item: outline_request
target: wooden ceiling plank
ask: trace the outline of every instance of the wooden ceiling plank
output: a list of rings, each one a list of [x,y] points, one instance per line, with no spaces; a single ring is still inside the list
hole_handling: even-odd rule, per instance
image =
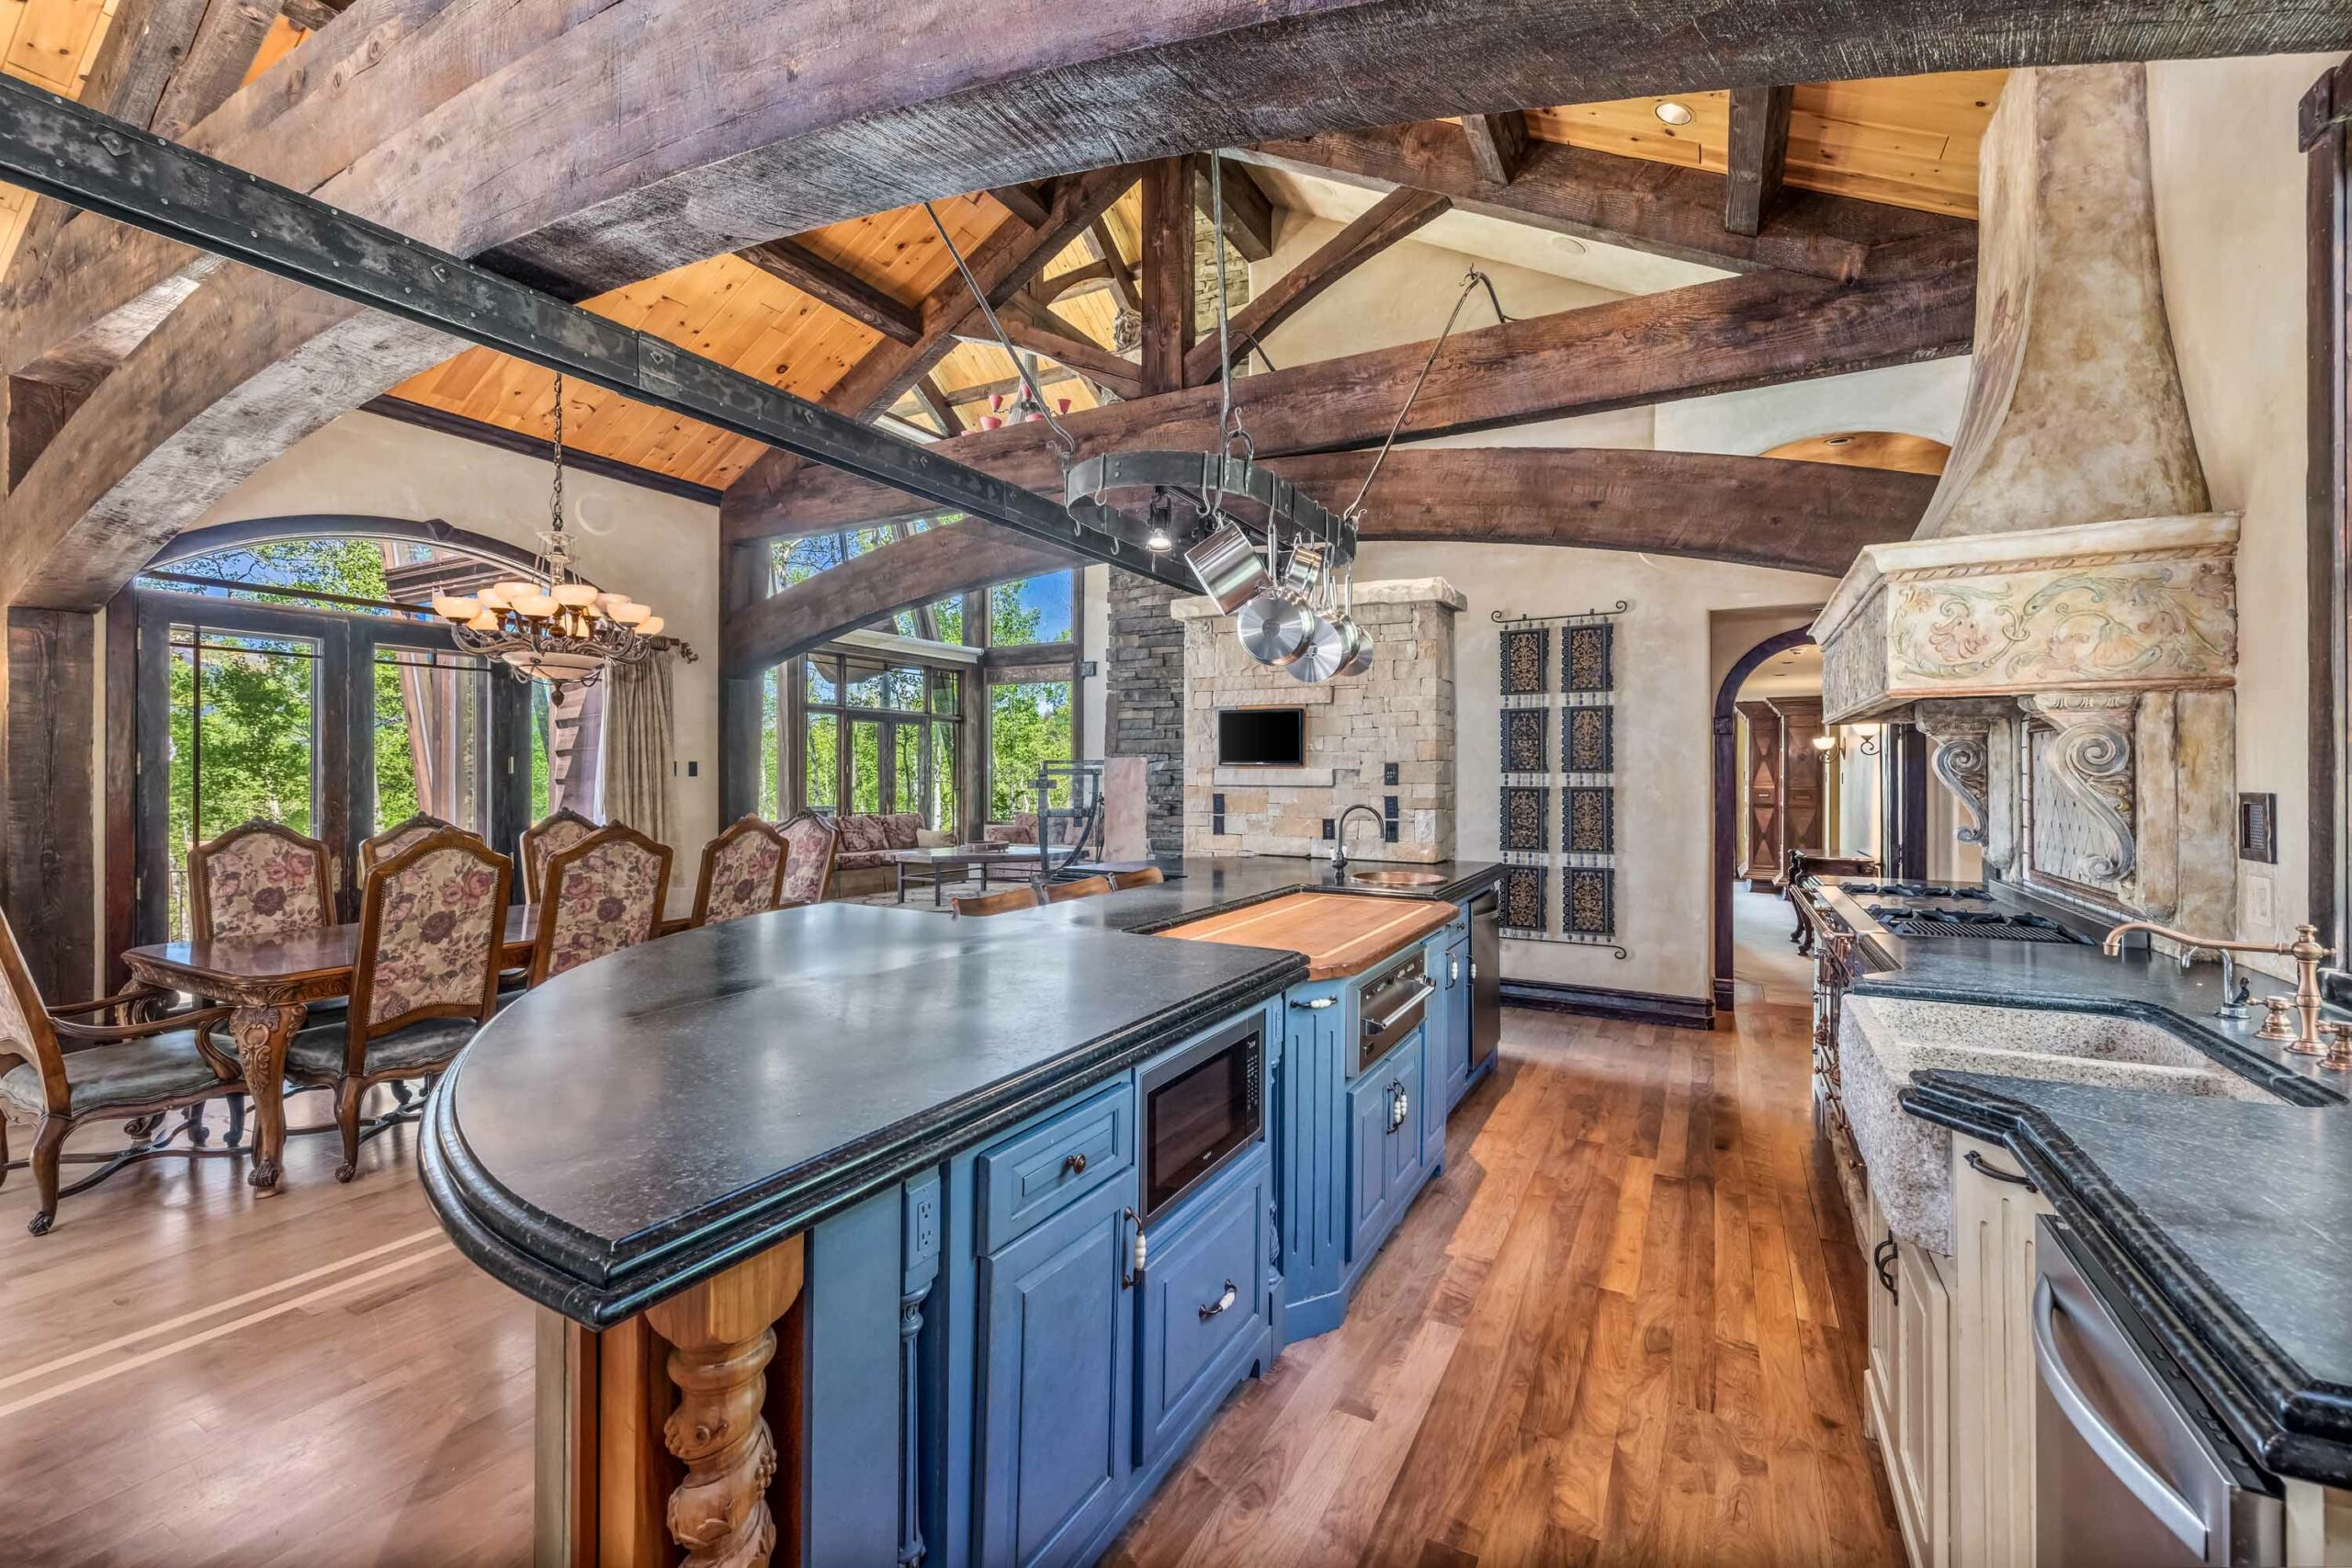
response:
[[[1142,387],[1148,392],[1170,392],[1183,386],[1185,357],[1193,342],[1195,248],[1194,243],[1192,161],[1182,157],[1159,160],[1143,176],[1141,278],[1142,312],[1140,351]]]
[[[1756,237],[1779,200],[1788,158],[1793,89],[1787,85],[1733,88],[1727,150],[1725,229],[1734,233]]]
[[[1230,320],[1230,347],[1236,360],[1245,359],[1249,346],[1266,336],[1335,283],[1450,209],[1450,197],[1408,187],[1399,187],[1339,231],[1297,265],[1259,292]],[[1186,385],[1213,381],[1223,373],[1217,340],[1207,336],[1186,355]]]
[[[1458,128],[1443,122],[1426,122],[1363,132],[1332,133],[1248,148],[1243,157],[1375,188],[1407,186],[1448,196],[1464,210],[1733,270],[1775,268],[1835,278],[1854,277],[1873,248],[1899,239],[1968,231],[1973,226],[1939,215],[1812,193],[1788,198],[1767,231],[1752,237],[1724,230],[1725,180],[1721,176],[1549,141],[1532,143],[1519,177],[1505,188],[1480,180]]]
[[[1481,179],[1491,185],[1508,186],[1516,178],[1526,158],[1531,137],[1528,118],[1523,110],[1498,114],[1462,116],[1460,121],[1475,166]]]
[[[1402,434],[1419,439],[1851,372],[1965,352],[1973,334],[1973,235],[1909,243],[1902,254],[1846,283],[1778,272],[1739,276],[1456,333],[1431,367]],[[1406,344],[1235,379],[1234,400],[1261,456],[1374,446],[1385,434],[1430,353],[1429,344]],[[814,471],[756,508],[731,493],[722,512],[729,539],[827,531],[855,523],[925,514],[922,502],[835,470]],[[1106,450],[1211,446],[1218,421],[1218,389],[1204,386],[1108,406],[1064,419],[1080,457]],[[1012,483],[1042,491],[1060,484],[1059,452],[1036,426],[1013,426],[942,443],[940,452]]]
[[[1272,254],[1275,230],[1272,201],[1241,164],[1229,158],[1220,158],[1226,242],[1249,262],[1264,261]],[[1202,214],[1214,216],[1215,203],[1210,179],[1211,154],[1200,154],[1194,161],[1194,198]]]

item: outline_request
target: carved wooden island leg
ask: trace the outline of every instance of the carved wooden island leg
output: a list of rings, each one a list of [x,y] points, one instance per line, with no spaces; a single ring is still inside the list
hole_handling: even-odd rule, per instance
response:
[[[763,1417],[771,1364],[793,1365],[800,1346],[777,1327],[802,1292],[804,1245],[797,1236],[598,1336],[548,1316],[539,1349],[537,1562],[544,1568],[654,1568],[682,1560],[690,1568],[754,1568],[796,1559],[797,1540],[777,1554],[778,1529],[768,1497],[782,1461],[786,1487],[800,1484],[793,1433],[781,1448]]]
[[[274,1188],[278,1181],[285,1135],[283,1100],[283,1068],[287,1047],[308,1010],[301,1003],[237,1007],[227,1021],[253,1105],[255,1122],[253,1160],[247,1178],[249,1184],[265,1189]]]

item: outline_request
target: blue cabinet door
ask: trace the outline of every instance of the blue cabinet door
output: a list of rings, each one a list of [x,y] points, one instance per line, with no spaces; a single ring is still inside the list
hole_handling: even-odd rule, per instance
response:
[[[1442,1071],[1433,1070],[1429,1077],[1433,1088],[1442,1084],[1445,1106],[1450,1110],[1467,1090],[1470,1067],[1470,1007],[1472,993],[1468,939],[1466,933],[1446,943],[1442,958],[1434,965],[1442,971],[1442,985],[1436,1005],[1442,1037],[1436,1060]]]
[[[1131,1464],[1134,1315],[1131,1292],[1122,1284],[1131,1237],[1128,1183],[1114,1183],[1070,1206],[980,1263],[976,1436],[980,1446],[977,1530],[980,1560],[987,1564],[1057,1564],[1069,1562],[1125,1500]]]
[[[1392,1078],[1384,1063],[1360,1077],[1348,1090],[1350,1142],[1348,1196],[1350,1220],[1348,1258],[1352,1265],[1369,1257],[1385,1235],[1388,1189],[1388,1149],[1393,1111]]]
[[[1262,1348],[1270,1318],[1268,1164],[1261,1155],[1235,1169],[1152,1229],[1148,1265],[1141,1284],[1142,1314],[1137,1352],[1140,1384],[1136,1466],[1147,1467],[1207,1408],[1220,1402]]]
[[[1384,1229],[1393,1228],[1418,1189],[1423,1166],[1422,1126],[1429,1120],[1442,1125],[1442,1116],[1431,1117],[1423,1094],[1423,1065],[1427,1032],[1409,1042],[1390,1057],[1385,1068],[1376,1073],[1388,1083],[1395,1108],[1384,1156],[1386,1166],[1386,1199],[1390,1211]]]

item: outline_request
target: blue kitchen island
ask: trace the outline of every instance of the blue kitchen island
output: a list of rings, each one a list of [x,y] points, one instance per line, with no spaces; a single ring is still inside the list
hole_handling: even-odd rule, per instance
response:
[[[1467,905],[1489,881],[1473,869],[1408,944],[1345,976],[1317,977],[1301,952],[1116,930],[1123,894],[980,921],[832,903],[679,934],[577,970],[523,998],[482,1032],[432,1097],[424,1159],[428,1194],[449,1233],[476,1263],[540,1304],[536,1532],[540,1562],[1069,1563],[1091,1562],[1140,1507],[1234,1390],[1291,1340],[1337,1325],[1356,1280],[1443,1156],[1444,1107],[1468,1078]],[[1138,922],[1160,930],[1266,898],[1262,870],[1245,896],[1205,884],[1178,909],[1161,886]],[[1385,1021],[1391,1036],[1363,1047],[1365,1025]]]

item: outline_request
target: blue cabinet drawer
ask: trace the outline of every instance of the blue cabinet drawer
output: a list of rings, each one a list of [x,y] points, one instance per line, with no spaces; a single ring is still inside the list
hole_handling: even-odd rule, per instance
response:
[[[1131,1085],[1122,1079],[987,1151],[976,1158],[978,1246],[983,1253],[1000,1248],[1074,1201],[1129,1170],[1134,1163],[1135,1104]]]
[[[1261,1346],[1270,1317],[1270,1164],[1261,1156],[1231,1172],[1230,1184],[1152,1234],[1146,1272],[1139,1340],[1138,1465],[1149,1464],[1203,1406],[1221,1400]]]

